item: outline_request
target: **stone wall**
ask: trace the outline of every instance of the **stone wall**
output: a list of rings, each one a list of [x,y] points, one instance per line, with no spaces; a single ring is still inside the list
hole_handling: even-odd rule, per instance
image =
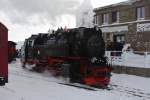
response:
[[[114,73],[125,74],[133,75],[145,77],[150,77],[150,68],[142,68],[134,67],[120,66],[113,66],[114,69],[113,70]]]

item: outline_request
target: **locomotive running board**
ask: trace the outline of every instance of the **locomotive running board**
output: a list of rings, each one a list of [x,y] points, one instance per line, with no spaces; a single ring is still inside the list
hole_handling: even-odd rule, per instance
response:
[[[97,91],[100,90],[100,89],[89,86],[77,83],[59,83],[59,84],[73,87],[84,89],[93,91]]]

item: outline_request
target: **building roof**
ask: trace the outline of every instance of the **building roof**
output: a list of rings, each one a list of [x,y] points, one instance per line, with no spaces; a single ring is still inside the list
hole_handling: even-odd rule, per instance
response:
[[[8,41],[8,45],[17,45],[17,43],[12,41]]]
[[[0,26],[1,26],[6,29],[8,30],[8,29],[4,24],[0,22]]]
[[[94,11],[100,10],[112,7],[123,6],[131,5],[136,2],[140,1],[142,0],[129,0],[122,2],[114,4],[113,4],[106,6],[95,8]]]

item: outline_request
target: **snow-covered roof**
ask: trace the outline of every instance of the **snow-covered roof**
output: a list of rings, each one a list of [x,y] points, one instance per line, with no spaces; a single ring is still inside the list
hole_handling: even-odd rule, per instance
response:
[[[110,5],[97,8],[94,9],[94,11],[103,9],[111,7],[121,6],[125,5],[123,6],[127,5],[131,5],[136,2],[140,1],[142,0],[129,0],[122,2]]]

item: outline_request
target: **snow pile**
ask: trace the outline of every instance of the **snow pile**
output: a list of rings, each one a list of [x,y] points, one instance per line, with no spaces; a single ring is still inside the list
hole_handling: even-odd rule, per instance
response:
[[[76,14],[76,26],[79,27],[87,27],[88,28],[93,27],[93,19],[94,15],[93,8],[91,2],[91,0],[84,0],[83,2],[79,7]]]

